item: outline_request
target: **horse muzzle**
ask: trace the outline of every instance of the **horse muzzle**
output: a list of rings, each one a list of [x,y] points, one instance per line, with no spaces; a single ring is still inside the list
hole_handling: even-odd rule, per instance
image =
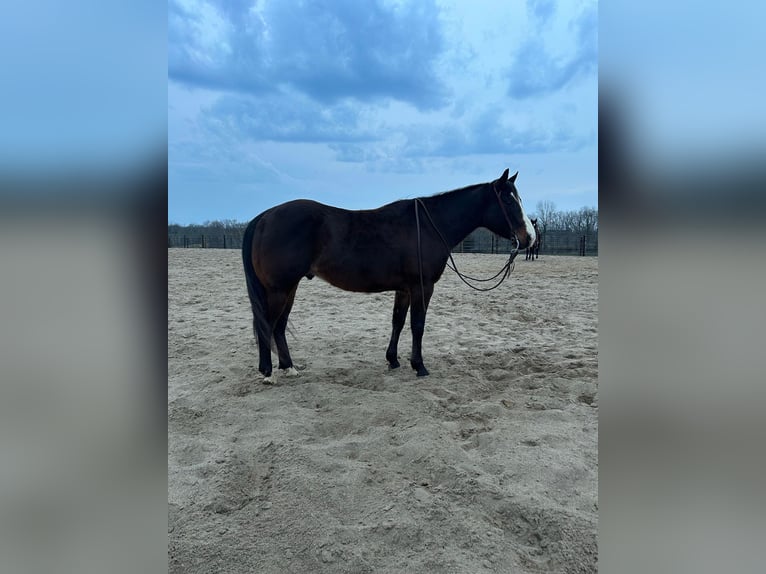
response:
[[[536,235],[534,229],[523,229],[516,233],[516,237],[519,244],[517,249],[525,249],[530,247],[535,243]]]

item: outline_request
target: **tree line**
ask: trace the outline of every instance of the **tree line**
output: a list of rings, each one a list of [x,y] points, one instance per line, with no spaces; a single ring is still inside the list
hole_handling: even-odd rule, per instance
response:
[[[201,224],[182,225],[174,223],[168,223],[168,247],[189,247],[193,246],[210,247],[239,247],[248,222],[239,222],[233,219],[206,221]],[[555,205],[552,201],[546,200],[537,202],[536,211],[528,214],[531,218],[537,218],[540,229],[543,234],[553,231],[592,236],[597,235],[598,229],[598,210],[593,207],[583,207],[577,210],[563,211],[557,210]]]
[[[539,201],[536,206],[536,212],[530,214],[530,217],[537,217],[539,226],[542,232],[551,231],[567,231],[583,235],[593,235],[597,234],[598,228],[598,210],[593,207],[583,207],[577,210],[563,211],[558,211],[554,203],[548,199],[544,201]]]

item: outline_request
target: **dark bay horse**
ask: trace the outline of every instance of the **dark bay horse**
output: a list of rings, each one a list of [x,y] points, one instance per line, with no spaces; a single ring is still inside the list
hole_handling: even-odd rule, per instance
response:
[[[541,246],[542,240],[542,236],[538,227],[537,218],[532,218],[531,222],[535,232],[535,239],[533,243],[526,248],[525,256],[525,260],[533,260],[539,258],[539,251]]]
[[[341,289],[359,292],[395,291],[391,338],[385,355],[391,369],[400,366],[396,350],[409,308],[412,334],[411,366],[419,376],[428,375],[421,352],[426,313],[435,284],[441,277],[452,248],[478,227],[484,227],[503,237],[516,239],[520,250],[535,242],[535,230],[524,212],[515,184],[518,172],[509,178],[507,168],[499,179],[427,197],[397,201],[373,210],[350,211],[303,199],[278,205],[262,213],[249,223],[244,234],[242,252],[247,286],[253,314],[253,326],[259,349],[259,370],[268,382],[272,382],[271,342],[276,346],[280,369],[287,374],[297,374],[289,353],[285,333],[288,319],[300,279],[318,277]]]

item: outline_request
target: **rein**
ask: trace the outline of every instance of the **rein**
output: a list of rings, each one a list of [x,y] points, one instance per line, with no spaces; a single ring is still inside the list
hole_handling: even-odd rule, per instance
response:
[[[420,232],[419,211],[418,205],[422,208],[432,226],[447,249],[449,260],[446,266],[453,270],[463,282],[474,290],[485,292],[495,289],[509,276],[514,267],[513,262],[519,251],[519,242],[517,237],[513,230],[510,220],[501,199],[499,194],[495,192],[500,204],[502,212],[509,226],[510,233],[515,242],[515,246],[510,252],[508,260],[502,268],[492,277],[485,279],[472,277],[462,273],[458,270],[451,253],[452,249],[436,225],[428,210],[423,202],[420,198],[415,198],[415,212],[417,236],[418,259],[421,290],[422,295],[424,291],[423,284],[422,257],[422,252]],[[483,282],[488,282],[494,280],[502,274],[502,275],[496,284],[490,287],[477,287],[468,281]],[[492,191],[496,191],[494,186]]]

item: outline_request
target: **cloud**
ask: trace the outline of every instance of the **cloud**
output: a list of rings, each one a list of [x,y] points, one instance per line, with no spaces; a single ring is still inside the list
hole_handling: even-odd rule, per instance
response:
[[[251,143],[315,144],[316,153],[342,164],[363,164],[370,170],[413,173],[423,168],[424,162],[449,160],[485,154],[538,154],[577,151],[595,142],[594,130],[581,130],[582,106],[566,110],[573,103],[552,99],[543,108],[528,101],[510,108],[503,78],[487,83],[477,92],[477,78],[482,70],[497,70],[497,45],[485,46],[459,70],[453,66],[454,46],[444,47],[439,12],[428,3],[379,0],[367,4],[345,0],[306,0],[292,5],[274,0],[263,0],[254,4],[235,2],[217,4],[217,0],[171,0],[172,39],[171,85],[188,94],[210,94],[213,99],[194,107],[189,138],[200,134],[214,146],[223,145],[234,149],[263,150]],[[543,63],[531,67],[555,72],[556,85],[564,84],[587,67],[587,59],[596,54],[585,49],[587,43],[577,40],[578,52],[562,65],[544,52],[528,54]],[[542,28],[555,19],[565,26],[560,6],[547,0],[528,2],[528,16]],[[586,10],[569,23],[571,33],[586,37],[597,15]],[[451,82],[450,97],[439,79]],[[522,50],[532,50],[535,45],[526,39]],[[487,38],[480,28],[470,38]],[[465,40],[455,43],[460,49],[473,44]],[[269,149],[308,149],[281,145]]]
[[[270,91],[271,85],[263,70],[265,51],[262,45],[264,26],[258,18],[249,13],[242,2],[234,2],[220,6],[204,0],[171,0],[168,4],[168,75],[172,79],[190,86],[239,91],[251,93]],[[233,12],[238,7],[240,12]]]
[[[375,105],[363,105],[350,100],[344,100],[332,105],[325,105],[297,92],[285,92],[258,96],[235,94],[220,96],[211,104],[203,105],[196,123],[211,146],[225,145],[245,146],[253,142],[274,142],[282,144],[321,144],[331,151],[336,162],[364,164],[371,170],[398,172],[412,172],[423,166],[423,160],[487,154],[537,154],[578,151],[595,143],[595,129],[585,130],[577,129],[577,120],[582,112],[570,102],[565,102],[543,117],[532,121],[517,111],[512,113],[501,103],[485,104],[478,113],[472,109],[466,109],[456,115],[447,110],[428,115],[400,116],[402,110],[387,110]]]
[[[548,125],[512,126],[504,117],[503,111],[497,107],[490,107],[477,116],[460,118],[456,121],[427,123],[421,122],[406,126],[387,126],[385,131],[376,132],[377,139],[367,141],[362,137],[358,141],[330,142],[328,146],[334,153],[337,161],[349,163],[363,163],[371,171],[412,173],[421,170],[425,161],[437,159],[448,159],[452,162],[465,156],[540,154],[560,152],[575,152],[594,144],[596,140],[595,129],[584,132],[577,131],[562,119],[569,115],[565,104]]]
[[[255,141],[299,142],[304,143],[353,142],[375,139],[370,125],[362,125],[363,108],[345,101],[330,105],[323,105],[298,93],[281,93],[254,97],[235,95],[223,96],[205,111],[202,121],[204,128],[221,136],[237,137]]]
[[[515,54],[509,72],[508,94],[513,98],[524,99],[547,94],[561,89],[577,79],[596,72],[598,57],[598,15],[596,6],[590,6],[569,24],[574,33],[576,46],[569,57],[557,58],[551,55],[542,39],[542,27],[537,28],[522,44]],[[542,14],[544,18],[549,18],[550,14],[543,10]],[[543,22],[538,14],[538,22]]]
[[[390,98],[410,103],[420,109],[429,109],[445,105],[447,91],[445,85],[437,76],[435,67],[445,48],[438,8],[432,0],[422,0],[395,4],[381,0],[362,2],[355,0],[306,0],[296,3],[271,0],[255,5],[251,2],[214,0],[171,0],[169,7],[168,33],[169,39],[168,70],[170,78],[188,85],[249,94],[264,94],[287,88],[298,91],[320,102],[333,104],[345,98],[367,101]]]
[[[386,158],[380,150],[378,146],[366,146],[354,143],[336,143],[334,142],[328,145],[332,151],[335,152],[337,161],[349,163],[364,163],[382,160]]]
[[[518,127],[509,125],[503,121],[503,115],[499,110],[489,109],[478,116],[467,121],[446,124],[428,129],[420,128],[409,133],[403,154],[411,156],[430,156],[453,157],[478,154],[527,154],[577,150],[591,143],[595,136],[578,134],[564,124],[553,127],[538,126]]]
[[[555,12],[556,6],[555,0],[527,0],[527,8],[535,23],[539,27],[548,23],[552,16]]]

